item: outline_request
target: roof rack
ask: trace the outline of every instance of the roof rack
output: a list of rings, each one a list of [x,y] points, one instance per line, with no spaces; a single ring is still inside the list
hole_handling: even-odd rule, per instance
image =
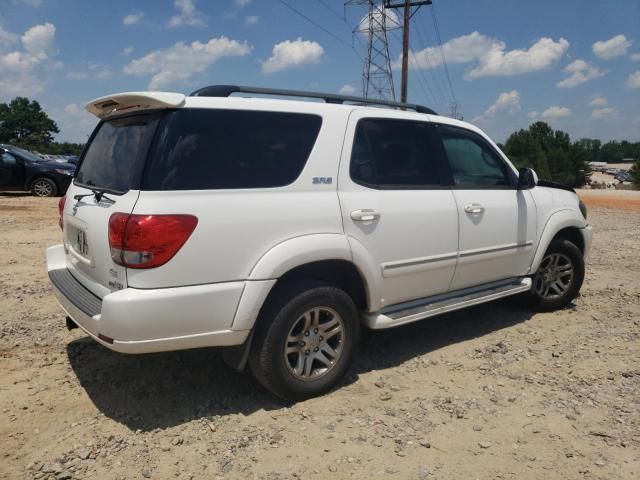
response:
[[[214,85],[201,88],[191,93],[190,96],[211,97],[228,97],[234,93],[243,93],[295,97],[314,98],[323,99],[326,103],[341,104],[347,102],[365,105],[379,105],[397,108],[408,109],[414,110],[419,113],[424,113],[434,115],[438,115],[435,111],[427,107],[420,105],[396,102],[378,99],[374,99],[351,96],[323,93],[303,91],[275,89],[257,87],[226,85]]]

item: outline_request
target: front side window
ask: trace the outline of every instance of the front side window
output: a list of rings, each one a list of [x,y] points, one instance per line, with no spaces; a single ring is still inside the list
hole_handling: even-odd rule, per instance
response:
[[[166,114],[159,123],[142,184],[142,190],[184,190],[262,188],[279,187],[288,185],[295,181],[303,170],[318,135],[322,121],[320,116],[305,114],[240,110],[196,109],[179,109]]]
[[[481,137],[472,132],[452,127],[440,126],[438,129],[453,178],[455,186],[470,188],[488,188],[492,187],[501,188],[511,187],[505,164],[494,151],[489,148]]]
[[[360,120],[356,128],[350,166],[350,175],[354,182],[373,188],[422,188],[441,185],[435,155],[431,147],[429,127],[423,122],[389,119],[372,119]]]
[[[11,154],[8,152],[3,152],[0,158],[1,163],[6,166],[11,166],[16,164],[17,162],[16,158]]]

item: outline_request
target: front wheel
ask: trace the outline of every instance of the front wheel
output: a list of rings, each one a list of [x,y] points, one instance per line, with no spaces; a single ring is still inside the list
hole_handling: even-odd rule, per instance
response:
[[[546,252],[537,271],[533,277],[533,283],[530,295],[534,307],[542,311],[550,311],[565,307],[578,295],[584,279],[585,269],[583,256],[579,249],[570,240],[559,239],[552,241]]]
[[[41,177],[34,180],[31,184],[31,191],[35,196],[44,197],[51,197],[57,195],[58,191],[57,185],[54,181],[50,179],[45,177]]]
[[[283,286],[266,308],[261,317],[249,362],[253,373],[260,383],[277,396],[287,400],[296,401],[324,394],[337,385],[349,370],[354,358],[359,339],[359,323],[357,310],[352,299],[343,290],[313,281],[304,281],[295,286],[291,285]]]

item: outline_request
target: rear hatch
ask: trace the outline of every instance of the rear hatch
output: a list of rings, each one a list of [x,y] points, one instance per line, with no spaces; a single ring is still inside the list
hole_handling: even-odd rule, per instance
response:
[[[68,268],[74,277],[100,298],[113,291],[127,287],[126,268],[114,262],[111,256],[108,234],[109,220],[113,213],[131,213],[139,196],[140,181],[151,141],[160,116],[160,112],[146,112],[106,120],[97,125],[79,165],[75,179],[68,189],[63,215],[63,235]]]

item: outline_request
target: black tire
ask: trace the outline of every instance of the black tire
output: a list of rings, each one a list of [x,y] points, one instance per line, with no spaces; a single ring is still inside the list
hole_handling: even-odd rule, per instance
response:
[[[577,246],[570,241],[565,239],[555,239],[551,243],[544,255],[543,260],[537,272],[533,277],[533,286],[528,298],[530,305],[538,311],[551,311],[561,309],[570,304],[578,295],[584,279],[585,271],[584,259],[582,253]],[[572,269],[573,275],[569,280],[568,276],[563,279],[567,284],[566,288],[560,295],[556,289],[548,288],[551,282],[545,281],[545,274],[549,269],[549,262],[545,265],[545,260],[554,258],[554,255],[560,258],[562,267],[566,268],[570,265]],[[544,295],[545,290],[549,292],[549,295]]]
[[[351,297],[342,290],[316,280],[304,280],[281,285],[260,314],[251,353],[249,357],[249,365],[256,379],[266,388],[278,397],[290,401],[296,401],[321,395],[329,391],[337,385],[348,372],[354,360],[359,342],[360,326],[357,309]],[[293,370],[290,357],[285,353],[285,348],[292,343],[287,340],[295,327],[305,320],[304,314],[314,309],[323,307],[336,313],[341,322],[340,351],[334,363],[316,378],[312,374],[306,379],[299,378]],[[317,360],[311,360],[311,364],[316,366],[320,372],[324,367]],[[299,339],[305,340],[301,331]],[[303,358],[302,353],[293,353]],[[318,313],[318,320],[322,313]]]
[[[30,189],[33,195],[41,197],[52,197],[58,195],[58,188],[55,182],[49,178],[45,177],[40,177],[35,179],[31,182]]]

